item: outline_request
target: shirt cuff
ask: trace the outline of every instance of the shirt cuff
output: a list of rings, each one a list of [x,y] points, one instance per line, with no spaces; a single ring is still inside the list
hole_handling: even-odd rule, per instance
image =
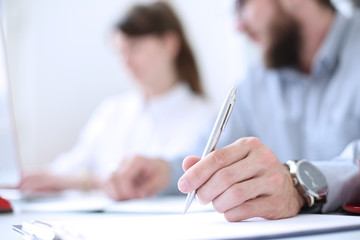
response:
[[[359,166],[352,164],[348,162],[338,161],[327,161],[323,162],[319,161],[317,162],[311,162],[315,165],[321,170],[325,177],[327,181],[328,186],[328,190],[327,203],[323,205],[322,210],[323,213],[333,212],[344,205],[349,203],[360,202],[360,189]]]

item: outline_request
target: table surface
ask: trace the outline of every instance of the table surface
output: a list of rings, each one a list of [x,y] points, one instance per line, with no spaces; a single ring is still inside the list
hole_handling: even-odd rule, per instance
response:
[[[22,211],[17,209],[12,213],[0,213],[0,239],[9,240],[17,240],[22,239],[21,235],[12,229],[12,225],[18,225],[23,223],[24,221],[31,222],[35,220],[40,220],[54,222],[66,222],[70,221],[74,222],[79,221],[90,221],[94,220],[99,221],[112,221],[123,220],[128,217],[136,218],[138,216],[140,217],[139,213],[123,212],[89,212],[85,211],[79,212],[70,211],[66,212],[30,211]],[[360,239],[360,228],[358,229],[353,229],[346,231],[308,235],[304,235],[296,237],[286,238],[280,238],[283,239],[295,239],[320,240],[324,239],[328,240],[343,239]],[[343,212],[342,215],[347,215],[348,213]],[[148,239],[152,239],[151,235]],[[145,214],[149,215],[149,213],[144,213]],[[18,201],[17,205],[19,205]]]
[[[13,213],[9,214],[0,214],[0,238],[5,240],[17,240],[22,239],[21,235],[13,230],[12,229],[12,225],[16,225],[20,224],[24,221],[32,221],[36,219],[45,219],[48,221],[66,221],[70,219],[73,221],[80,220],[78,221],[86,220],[94,218],[105,217],[111,215],[115,215],[110,213]],[[302,236],[286,238],[280,238],[283,239],[292,239],[321,240],[356,239],[360,239],[360,229],[358,230],[344,231],[342,232],[328,233]],[[148,239],[152,239],[150,235]]]

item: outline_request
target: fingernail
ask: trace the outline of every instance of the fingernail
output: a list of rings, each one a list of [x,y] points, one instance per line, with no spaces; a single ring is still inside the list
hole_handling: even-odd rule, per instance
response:
[[[186,180],[182,179],[181,179],[178,184],[178,187],[180,191],[185,192],[186,192],[188,188],[188,184]]]

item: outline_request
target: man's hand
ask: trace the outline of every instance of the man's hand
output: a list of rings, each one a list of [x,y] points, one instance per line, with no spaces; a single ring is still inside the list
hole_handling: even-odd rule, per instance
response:
[[[149,197],[166,188],[170,181],[170,167],[166,161],[159,159],[155,159],[138,156],[134,156],[123,160],[117,171],[115,171],[104,186],[105,192],[112,198],[119,201],[132,199]]]
[[[201,161],[196,157],[189,157],[184,160],[183,164],[183,168],[186,172],[180,179],[178,183],[179,190],[186,194],[197,189],[197,194],[199,201],[205,204],[212,202],[216,211],[224,214],[225,218],[229,221],[239,221],[254,217],[262,217],[268,219],[277,219],[290,217],[294,216],[298,213],[305,202],[296,189],[288,169],[283,165],[279,161],[269,148],[264,145],[258,138],[243,138],[224,148],[214,151]]]

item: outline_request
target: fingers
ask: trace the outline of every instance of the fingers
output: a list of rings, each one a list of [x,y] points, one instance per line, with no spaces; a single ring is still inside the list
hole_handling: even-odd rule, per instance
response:
[[[153,195],[157,192],[159,184],[156,177],[152,176],[150,177],[149,177],[147,181],[144,182],[138,190],[138,192],[141,196],[142,198],[149,197]]]
[[[154,194],[158,191],[164,188],[168,185],[170,173],[170,168],[168,164],[164,160],[160,159],[152,159],[138,156],[132,158],[120,166],[116,173],[112,177],[109,182],[111,182],[110,187],[106,190],[109,196],[117,200],[121,200],[138,198],[142,198],[150,196]]]
[[[215,210],[221,213],[224,213],[238,206],[239,206],[248,201],[256,198],[260,196],[265,196],[270,193],[270,189],[263,183],[262,179],[258,178],[255,178],[239,183],[233,185],[215,199],[212,202]]]
[[[185,158],[182,165],[184,171],[186,172],[187,170],[198,162],[199,162],[201,158],[193,156],[188,156],[190,157]]]
[[[225,212],[224,216],[228,221],[233,222],[241,221],[252,218],[256,217],[260,217],[271,220],[292,217],[296,215],[299,211],[301,207],[291,207],[287,201],[287,196],[281,196],[275,197],[272,195],[264,195],[254,199],[251,199],[238,206],[235,207]]]
[[[211,153],[205,158],[200,161],[189,169],[180,179],[178,183],[179,190],[184,193],[188,193],[198,188],[206,182],[213,174],[221,169],[230,165],[245,158],[249,153],[254,146],[260,144],[261,142],[254,138],[245,138],[239,140],[232,144],[224,148],[215,151]]]
[[[271,197],[267,196],[263,196],[265,197],[260,197],[246,202],[225,212],[224,216],[228,221],[233,222],[243,221],[244,220],[256,217],[262,217],[268,219],[273,219],[270,217],[272,212],[275,207],[273,204]]]
[[[153,159],[152,158],[151,163],[149,166],[145,168],[145,175],[144,173],[145,178],[141,185],[139,185],[140,193],[142,197],[146,197],[151,196],[155,194],[159,191],[164,189],[169,185],[170,179],[170,167],[169,163],[161,159]]]
[[[226,219],[230,221],[239,221],[254,217],[262,217],[268,219],[277,219],[295,216],[300,210],[304,203],[303,197],[299,194],[294,185],[288,171],[283,170],[286,168],[279,163],[278,166],[268,170],[257,177],[239,184],[234,185],[223,193],[213,201],[213,205],[216,210],[224,213]]]
[[[115,178],[112,181],[116,190],[117,196],[118,194],[118,199],[122,200],[123,199],[127,199],[140,198],[141,196],[138,191],[137,186],[142,181],[143,175],[142,177],[143,171],[142,169],[143,165],[143,159],[140,157],[135,157],[129,160],[128,160],[119,166],[119,168],[115,174]]]
[[[258,174],[260,170],[253,162],[250,157],[250,159],[245,159],[241,161],[235,163],[216,172],[207,182],[197,189],[197,195],[199,200],[204,204],[210,203],[212,201],[220,195],[236,184],[244,182],[245,185],[247,180],[252,179]]]
[[[103,187],[106,194],[111,198],[117,201],[126,200],[126,197],[122,188],[121,189],[121,185],[115,184],[117,183],[117,179],[115,175],[116,174],[113,174],[106,183]]]
[[[52,190],[53,186],[51,177],[45,174],[41,173],[33,173],[35,174],[30,174],[24,175],[19,186],[18,185],[19,190],[29,192],[45,191]]]
[[[128,168],[121,170],[121,174],[120,174],[118,182],[121,186],[125,194],[130,198],[139,198],[141,197],[138,192],[137,189],[138,186],[142,180],[142,176],[143,172],[141,168],[142,164],[140,163],[141,159],[137,159],[132,162]]]
[[[212,202],[215,209],[219,212],[223,213],[228,221],[239,221],[254,217],[261,217],[269,219],[276,219],[294,216],[298,213],[304,203],[303,199],[296,190],[289,172],[279,161],[272,151],[258,139],[254,138],[244,138],[222,149],[217,150],[210,154],[205,158],[199,161],[199,158],[193,157],[189,157],[183,161],[183,167],[186,172],[179,180],[178,185],[180,191],[187,193],[197,189],[198,199],[203,203]]]

